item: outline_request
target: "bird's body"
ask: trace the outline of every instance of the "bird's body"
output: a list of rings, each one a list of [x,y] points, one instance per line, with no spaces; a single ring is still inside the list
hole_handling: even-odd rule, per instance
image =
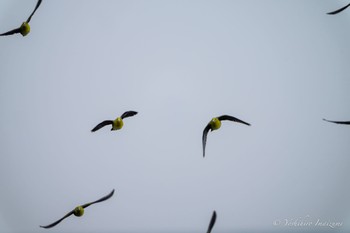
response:
[[[120,117],[118,117],[113,121],[112,125],[112,129],[110,130],[118,130],[122,128],[124,124],[123,121],[124,120]]]
[[[212,118],[212,119],[209,124],[210,124],[211,131],[212,130],[216,130],[220,128],[221,126],[221,121],[216,117]]]
[[[326,14],[334,15],[339,13],[343,11],[350,6],[350,2],[349,4],[341,8],[331,12],[329,12]]]
[[[30,26],[27,22],[23,22],[20,28],[20,34],[21,32],[22,36],[27,36],[25,35],[29,34],[30,30]]]
[[[4,33],[0,34],[0,36],[6,36],[15,34],[19,33],[23,36],[24,36],[28,35],[30,31],[30,27],[29,23],[32,17],[40,5],[42,1],[43,0],[38,0],[37,4],[34,10],[31,14],[27,20],[28,21],[23,22],[20,27],[17,28]]]
[[[212,118],[212,119],[207,125],[203,131],[202,139],[203,151],[203,157],[205,157],[205,150],[207,138],[207,133],[208,135],[209,130],[212,131],[219,129],[221,126],[221,121],[226,120],[227,120],[244,124],[250,126],[250,124],[243,121],[239,119],[232,116],[227,115],[223,115],[221,116]]]
[[[78,217],[79,217],[83,216],[84,212],[84,208],[81,206],[77,206],[74,210],[73,214]]]
[[[83,216],[84,212],[84,209],[93,204],[104,201],[108,199],[113,196],[115,190],[113,189],[109,194],[93,202],[87,203],[86,204],[75,207],[74,209],[65,215],[65,216],[53,223],[45,226],[39,226],[42,228],[51,228],[55,226],[61,222],[61,221],[70,216],[73,214],[75,216],[79,217]]]
[[[322,119],[325,121],[337,124],[341,124],[350,125],[350,121],[333,121],[325,119]]]
[[[106,120],[100,123],[94,127],[91,131],[94,132],[108,125],[112,125],[111,131],[112,129],[112,131],[116,130],[120,130],[123,126],[124,124],[123,119],[129,117],[133,116],[137,114],[137,112],[133,111],[127,111],[122,114],[122,116],[118,117],[114,120]]]

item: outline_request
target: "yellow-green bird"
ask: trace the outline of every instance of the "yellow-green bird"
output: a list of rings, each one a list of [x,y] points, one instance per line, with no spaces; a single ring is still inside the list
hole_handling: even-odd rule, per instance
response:
[[[216,221],[216,216],[217,218],[216,212],[214,209],[212,216],[212,217],[209,224],[207,231],[207,233],[211,233],[211,231]]]
[[[78,206],[68,213],[63,217],[55,222],[46,226],[39,226],[42,228],[51,228],[55,226],[61,222],[61,221],[70,216],[73,214],[78,217],[81,217],[84,213],[84,209],[93,204],[104,201],[112,197],[114,193],[115,190],[113,189],[109,194],[93,202],[88,203],[80,206]]]
[[[350,2],[349,4],[341,8],[331,12],[326,13],[332,15],[333,15],[337,14],[341,12],[350,6]]]
[[[221,126],[221,121],[226,120],[245,124],[249,126],[250,126],[250,124],[232,116],[227,115],[223,115],[221,116],[212,118],[212,120],[208,123],[203,132],[202,138],[203,152],[203,157],[205,157],[205,150],[207,138],[207,133],[208,135],[209,129],[211,131],[219,129]]]
[[[333,121],[325,119],[322,119],[325,121],[338,124],[343,124],[350,125],[350,121]]]
[[[30,33],[30,28],[29,23],[32,17],[40,5],[42,1],[43,0],[38,0],[37,4],[34,10],[29,17],[25,23],[24,21],[20,27],[7,32],[2,34],[0,34],[0,36],[6,36],[19,33],[23,35],[21,36],[25,36]]]
[[[113,121],[114,120],[106,120],[100,123],[91,130],[91,132],[94,132],[100,129],[105,126],[109,125],[113,125],[112,126],[111,130],[118,130],[122,128],[124,124],[122,119],[133,116],[137,114],[137,112],[133,111],[127,111],[123,113],[122,116],[118,117]]]

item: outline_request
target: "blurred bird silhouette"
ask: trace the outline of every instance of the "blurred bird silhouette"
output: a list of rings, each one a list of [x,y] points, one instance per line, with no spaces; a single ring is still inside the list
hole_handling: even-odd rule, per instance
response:
[[[216,212],[214,209],[212,216],[212,217],[209,224],[207,231],[207,233],[211,233],[211,231],[216,221],[216,216],[217,218]]]
[[[350,2],[349,4],[337,10],[330,12],[326,13],[332,15],[337,14],[341,12],[346,9],[346,8],[350,6]]]
[[[325,119],[322,119],[325,121],[338,124],[343,124],[350,125],[350,121],[333,121]]]

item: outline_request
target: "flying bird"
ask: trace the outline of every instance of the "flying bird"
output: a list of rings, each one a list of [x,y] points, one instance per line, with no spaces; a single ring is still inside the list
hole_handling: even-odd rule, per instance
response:
[[[137,114],[137,112],[133,111],[126,111],[128,112],[124,112],[121,117],[117,117],[114,121],[110,120],[106,120],[100,123],[91,130],[91,132],[94,132],[98,130],[107,125],[112,125],[111,131],[112,130],[118,130],[122,128],[124,124],[122,119],[133,116]]]
[[[217,218],[216,212],[214,209],[212,216],[212,217],[209,224],[208,228],[207,233],[211,233],[211,231],[216,221],[216,216]]]
[[[350,121],[333,121],[325,119],[322,119],[325,121],[338,124],[343,124],[350,125]]]
[[[341,12],[346,9],[346,8],[350,6],[350,2],[349,4],[337,10],[330,12],[326,13],[332,15],[337,14]]]
[[[227,115],[223,115],[221,116],[212,118],[212,119],[207,125],[204,129],[202,138],[203,152],[203,157],[205,157],[205,150],[207,138],[207,133],[208,135],[209,129],[211,131],[219,129],[221,126],[221,121],[226,120],[245,124],[249,126],[250,126],[250,124],[234,117],[232,116]]]
[[[23,35],[21,36],[25,36],[30,33],[30,28],[29,23],[32,17],[36,11],[39,7],[42,1],[43,0],[38,0],[38,1],[34,10],[31,14],[27,20],[28,21],[23,22],[21,26],[17,28],[2,34],[0,34],[0,36],[6,36],[19,33]]]
[[[93,202],[88,203],[80,206],[78,206],[68,213],[63,217],[55,222],[46,226],[39,226],[42,228],[51,228],[55,226],[61,222],[61,221],[70,216],[73,214],[78,217],[81,217],[84,213],[84,209],[93,204],[104,201],[108,199],[113,196],[115,190],[113,189],[109,194]]]

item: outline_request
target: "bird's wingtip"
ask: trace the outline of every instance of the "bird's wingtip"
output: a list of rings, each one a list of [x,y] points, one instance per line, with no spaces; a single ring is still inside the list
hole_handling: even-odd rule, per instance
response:
[[[112,197],[114,195],[115,189],[114,189],[110,192],[109,196]]]

